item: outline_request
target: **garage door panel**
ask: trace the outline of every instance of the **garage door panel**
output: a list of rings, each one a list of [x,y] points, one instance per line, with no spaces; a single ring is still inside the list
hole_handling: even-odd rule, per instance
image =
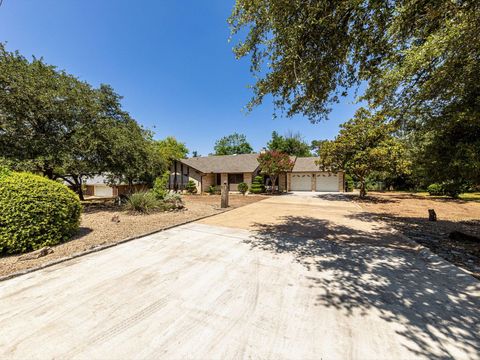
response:
[[[104,197],[112,197],[113,195],[113,190],[111,187],[107,186],[95,186],[94,190],[94,194],[95,196]]]
[[[299,173],[297,174],[292,174],[291,177],[291,190],[294,191],[311,191],[312,185],[312,174]]]
[[[338,176],[337,174],[327,173],[319,173],[321,174],[316,174],[316,191],[331,191],[333,192],[338,191]]]

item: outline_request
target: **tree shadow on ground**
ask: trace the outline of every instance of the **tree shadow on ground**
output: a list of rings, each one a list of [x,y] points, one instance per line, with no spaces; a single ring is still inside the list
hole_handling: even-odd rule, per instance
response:
[[[446,196],[433,196],[421,194],[413,192],[408,192],[372,191],[367,194],[368,199],[374,201],[375,199],[386,200],[390,199],[397,202],[401,200],[410,199],[422,201],[430,201],[444,203],[450,203],[463,204],[475,202],[480,202],[480,200],[475,198],[470,199],[454,198]]]
[[[403,248],[398,244],[401,240],[391,232],[385,231],[366,232],[311,217],[298,217],[288,216],[279,224],[256,224],[253,236],[247,242],[253,247],[276,253],[289,253],[300,263],[313,272],[309,279],[313,285],[321,289],[316,305],[335,308],[349,315],[360,312],[364,316],[370,309],[377,309],[384,320],[402,325],[396,332],[407,340],[404,345],[410,350],[413,356],[424,356],[431,359],[451,358],[455,356],[450,347],[452,343],[471,358],[476,358],[480,352],[480,283],[444,261],[432,263],[424,259],[415,251],[407,246]],[[326,273],[334,275],[326,277]]]
[[[450,239],[449,234],[455,231],[471,235],[476,237],[480,237],[480,220],[474,220],[460,221],[438,220],[434,222],[428,220],[428,218],[400,216],[386,213],[379,214],[363,212],[349,215],[347,217],[353,219],[376,223],[382,221],[404,234],[411,239],[431,250],[448,261],[465,268],[474,273],[477,278],[480,278],[480,243],[466,240]]]
[[[318,199],[329,201],[344,201],[348,202],[355,201],[367,203],[382,204],[394,203],[398,203],[401,199],[392,196],[386,197],[372,196],[368,195],[364,198],[360,198],[359,194],[349,192],[351,193],[314,193],[311,197]]]
[[[93,229],[86,227],[80,227],[76,233],[68,240],[63,243],[72,241],[80,239],[85,236],[89,234],[93,231]]]

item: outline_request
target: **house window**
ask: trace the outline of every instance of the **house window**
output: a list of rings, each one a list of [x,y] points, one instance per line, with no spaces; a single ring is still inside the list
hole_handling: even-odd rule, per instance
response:
[[[221,175],[222,174],[218,173],[216,175],[216,180],[215,185],[220,186],[221,184]]]
[[[228,183],[231,184],[239,184],[243,182],[244,181],[244,177],[242,172],[241,174],[228,174]]]

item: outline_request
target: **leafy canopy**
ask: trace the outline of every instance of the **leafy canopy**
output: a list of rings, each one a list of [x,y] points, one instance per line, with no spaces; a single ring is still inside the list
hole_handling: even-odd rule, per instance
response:
[[[425,1],[385,0],[374,1],[362,0],[315,1],[237,0],[229,21],[233,37],[237,40],[234,51],[237,58],[250,57],[252,71],[257,79],[253,87],[253,97],[248,105],[249,109],[261,104],[266,95],[272,95],[277,109],[289,115],[304,114],[314,123],[328,118],[331,105],[353,89],[357,92],[361,83],[366,86],[361,98],[388,120],[396,122],[402,128],[402,135],[409,144],[416,177],[431,181],[445,181],[478,183],[479,171],[478,156],[480,152],[478,120],[480,116],[480,24],[480,2],[473,0],[454,1],[448,0]]]
[[[282,173],[290,171],[293,167],[294,164],[289,155],[287,154],[276,151],[266,151],[268,152],[261,153],[258,158],[259,166],[261,173],[269,176],[271,181],[272,185],[276,183],[278,176]],[[272,186],[271,192],[274,193],[274,186]]]
[[[360,183],[360,196],[366,196],[366,179],[375,172],[387,172],[391,174],[400,174],[410,172],[410,162],[405,158],[406,151],[405,144],[394,135],[397,129],[394,124],[385,121],[384,117],[377,113],[372,115],[367,109],[361,108],[356,113],[353,119],[341,125],[341,130],[335,140],[323,142],[320,151],[318,163],[324,171],[335,171],[344,170],[355,177]]]
[[[253,152],[252,146],[248,143],[245,134],[234,133],[224,137],[216,141],[214,148],[215,155],[227,155],[244,154],[248,154]]]
[[[113,178],[130,183],[137,181],[151,181],[162,172],[165,166],[162,155],[155,151],[151,133],[143,129],[121,106],[121,97],[109,85],[102,85],[98,88],[94,88],[61,70],[36,58],[30,61],[17,52],[10,52],[0,43],[0,151],[2,155],[2,162],[17,168],[40,172],[51,179],[64,179],[83,197],[81,184],[85,177],[104,172],[110,173]]]
[[[288,154],[289,155],[301,157],[306,157],[311,156],[310,147],[303,139],[300,133],[294,133],[292,132],[288,133],[284,136],[279,135],[276,131],[273,131],[271,140],[267,144],[268,149],[272,151],[276,151]]]
[[[189,151],[184,143],[180,142],[173,136],[169,136],[164,139],[157,141],[157,145],[160,157],[167,160],[169,162],[176,160],[181,159],[186,157]]]

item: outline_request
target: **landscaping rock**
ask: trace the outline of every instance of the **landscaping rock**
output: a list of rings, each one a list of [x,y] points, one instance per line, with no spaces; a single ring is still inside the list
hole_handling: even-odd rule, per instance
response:
[[[26,254],[21,256],[16,260],[19,261],[23,261],[37,259],[48,255],[54,252],[54,250],[50,247],[47,246],[40,249]]]

